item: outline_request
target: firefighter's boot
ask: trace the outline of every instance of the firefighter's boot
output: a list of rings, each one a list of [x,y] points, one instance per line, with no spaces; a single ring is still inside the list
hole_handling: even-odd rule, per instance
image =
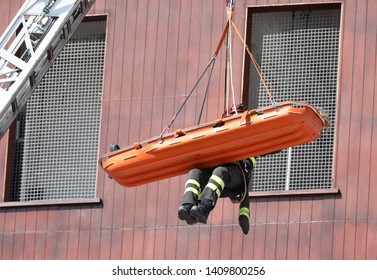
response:
[[[197,221],[201,223],[206,224],[209,214],[212,210],[214,208],[213,201],[209,200],[206,200],[199,202],[198,206],[193,206],[191,209],[190,213],[192,217],[194,217]]]
[[[178,210],[178,216],[180,220],[187,221],[185,222],[189,225],[192,225],[198,222],[197,221],[194,217],[191,216],[190,212],[193,206],[194,205],[189,203],[185,203],[181,205]]]

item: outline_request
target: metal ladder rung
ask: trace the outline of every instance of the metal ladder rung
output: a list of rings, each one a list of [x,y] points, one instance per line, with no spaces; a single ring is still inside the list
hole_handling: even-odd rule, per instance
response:
[[[0,57],[1,57],[18,68],[22,70],[26,68],[27,64],[27,63],[23,61],[14,55],[7,51],[3,49],[0,49]],[[8,66],[7,68],[9,68]]]

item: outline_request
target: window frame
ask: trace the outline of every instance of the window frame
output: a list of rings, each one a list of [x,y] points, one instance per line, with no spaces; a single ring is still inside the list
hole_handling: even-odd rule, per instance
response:
[[[45,206],[70,205],[77,205],[98,204],[102,205],[102,200],[98,193],[98,172],[96,172],[95,177],[94,192],[95,194],[93,198],[51,199],[23,201],[11,201],[11,181],[13,170],[13,165],[16,131],[17,129],[15,120],[4,137],[5,138],[4,145],[6,148],[3,178],[4,178],[2,186],[0,186],[0,194],[2,194],[0,198],[0,208],[26,207]],[[106,14],[97,14],[95,15],[86,15],[82,21],[83,22],[104,21],[105,25],[105,47],[107,43],[108,17]],[[104,63],[102,77],[102,95],[104,84],[103,82],[105,75],[106,53],[104,55]],[[101,127],[103,106],[101,101],[100,110],[100,116],[99,125]],[[98,135],[98,143],[100,143],[101,137],[101,131],[99,128]],[[97,158],[98,156],[98,148],[97,150]]]
[[[339,38],[339,46],[337,66],[337,70],[336,99],[335,110],[336,114],[335,118],[334,137],[333,144],[331,186],[309,189],[298,189],[259,191],[249,191],[249,196],[252,197],[287,196],[302,195],[315,195],[338,194],[340,190],[336,187],[335,176],[335,172],[336,146],[338,134],[337,120],[339,113],[339,85],[340,81],[341,53],[342,46],[341,42],[343,23],[343,2],[335,2],[331,3],[306,3],[302,5],[297,3],[290,4],[264,5],[246,5],[245,22],[245,41],[247,46],[251,46],[252,32],[251,33],[252,23],[252,14],[256,12],[272,12],[295,11],[301,11],[306,9],[310,10],[333,9],[340,9]],[[242,98],[242,102],[248,106],[249,106],[249,81],[251,62],[247,52],[244,51],[243,59]]]

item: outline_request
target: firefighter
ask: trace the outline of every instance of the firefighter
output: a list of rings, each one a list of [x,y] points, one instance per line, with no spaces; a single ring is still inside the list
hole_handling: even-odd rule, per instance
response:
[[[197,168],[190,170],[187,177],[184,194],[178,212],[178,218],[185,221],[189,226],[198,222],[205,224],[210,213],[214,208],[219,197],[229,197],[234,198],[239,197],[240,201],[239,214],[238,218],[240,226],[244,234],[248,233],[250,225],[250,214],[249,205],[248,186],[255,163],[255,158],[251,157],[243,160],[209,168]],[[236,113],[241,113],[245,110],[244,105],[240,104],[236,106],[232,105],[223,115],[230,115]]]

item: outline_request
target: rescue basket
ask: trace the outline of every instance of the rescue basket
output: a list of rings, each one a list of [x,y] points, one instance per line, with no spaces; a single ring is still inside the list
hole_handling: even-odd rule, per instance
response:
[[[262,155],[274,152],[290,147],[308,143],[316,139],[320,136],[323,129],[327,124],[327,119],[319,109],[307,103],[288,101],[268,107],[246,111],[241,114],[233,115],[229,117],[182,130],[180,129],[175,132],[136,143],[134,145],[111,152],[100,157],[99,161],[100,165],[107,174],[122,186],[133,187],[179,175],[186,173],[193,168],[209,167],[243,159],[252,156]]]

